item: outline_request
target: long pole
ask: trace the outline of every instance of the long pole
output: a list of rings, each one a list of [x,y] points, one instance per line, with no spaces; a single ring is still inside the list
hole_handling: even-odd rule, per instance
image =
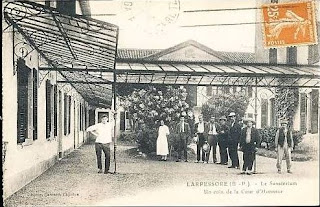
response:
[[[257,97],[258,99],[257,94],[257,87],[258,89],[257,85],[258,81],[256,76],[255,83],[256,87],[255,88],[255,98],[254,113],[256,126],[257,128]],[[256,160],[256,152],[254,152],[254,172],[252,173],[257,173]]]
[[[117,99],[116,90],[116,84],[117,80],[116,73],[116,68],[117,50],[118,42],[119,32],[119,28],[117,28],[116,42],[115,57],[114,61],[113,76],[113,85],[112,89],[113,95],[113,100],[114,122],[114,173],[116,173],[117,167],[116,157],[117,139],[117,133],[116,135],[117,126],[116,128],[117,122],[117,118],[116,97]]]

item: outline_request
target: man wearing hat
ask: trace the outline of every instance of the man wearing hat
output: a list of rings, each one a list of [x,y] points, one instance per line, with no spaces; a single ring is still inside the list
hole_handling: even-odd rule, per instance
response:
[[[241,126],[240,125],[236,120],[236,114],[233,112],[232,111],[229,115],[230,121],[228,137],[228,150],[229,156],[232,162],[231,166],[227,167],[230,168],[234,168],[239,169],[238,147],[238,145],[240,141]]]
[[[290,173],[291,173],[291,153],[293,146],[294,143],[293,142],[292,132],[288,127],[288,121],[283,119],[283,120],[280,121],[281,127],[277,132],[276,134],[275,141],[275,145],[277,153],[277,165],[278,173],[281,173],[281,168],[283,156],[285,154],[286,163],[287,167],[287,172]]]
[[[255,157],[255,153],[257,149],[258,144],[260,140],[258,130],[253,127],[254,121],[251,119],[246,119],[248,120],[244,120],[246,124],[246,127],[241,131],[240,140],[240,147],[243,152],[243,162],[244,160],[242,171],[241,173],[243,174],[247,173],[248,175],[252,175],[252,170],[253,164]]]
[[[227,119],[226,116],[221,116],[219,119],[220,124],[219,124],[217,128],[218,138],[218,143],[220,154],[220,163],[216,163],[219,164],[227,165],[228,163],[227,145],[228,137],[228,130],[229,130],[227,125],[226,122]]]

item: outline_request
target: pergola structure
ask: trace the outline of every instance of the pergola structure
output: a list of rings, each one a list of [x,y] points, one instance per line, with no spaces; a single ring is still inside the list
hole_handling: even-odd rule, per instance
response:
[[[113,95],[114,107],[116,107],[116,84],[151,84],[211,86],[243,86],[266,87],[293,87],[320,88],[320,71],[317,66],[299,65],[284,65],[228,63],[204,62],[184,62],[139,60],[135,61],[116,61],[119,28],[115,25],[79,15],[69,15],[63,14],[53,8],[27,1],[15,1],[7,4],[4,9],[4,17],[8,24],[13,26],[25,39],[46,61],[46,65],[40,66],[39,71],[58,71],[58,84],[71,84],[84,98],[89,104],[98,105],[111,105]]]

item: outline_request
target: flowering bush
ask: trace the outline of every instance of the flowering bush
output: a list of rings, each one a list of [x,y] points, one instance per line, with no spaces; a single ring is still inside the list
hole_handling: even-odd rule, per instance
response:
[[[123,106],[130,113],[133,124],[134,135],[131,137],[136,137],[136,141],[140,150],[145,153],[156,152],[156,142],[158,134],[159,121],[164,120],[166,125],[170,128],[170,135],[168,138],[169,146],[176,146],[176,137],[173,129],[177,123],[181,116],[185,116],[187,123],[189,121],[191,128],[194,120],[187,115],[191,112],[189,105],[186,101],[188,95],[184,87],[175,88],[170,86],[160,90],[154,87],[150,87],[146,89],[136,89],[128,96],[124,97]]]
[[[135,90],[129,95],[125,97],[124,104],[125,109],[129,111],[132,116],[133,122],[137,125],[144,123],[146,124],[148,128],[155,128],[159,120],[163,119],[167,123],[173,122],[179,120],[180,115],[187,116],[190,110],[189,104],[186,102],[187,94],[186,89],[183,87],[175,88],[170,86],[162,90],[159,90],[154,87],[150,87],[147,89],[143,89]]]

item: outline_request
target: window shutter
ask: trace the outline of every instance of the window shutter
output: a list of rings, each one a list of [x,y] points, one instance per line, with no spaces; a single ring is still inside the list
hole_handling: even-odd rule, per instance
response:
[[[319,110],[318,112],[319,104],[319,90],[315,89],[313,89],[311,93],[311,133],[314,134],[314,133],[318,133],[318,124]]]
[[[306,133],[306,119],[307,105],[306,100],[307,102],[306,95],[305,93],[301,93],[300,96],[300,131],[301,131],[305,133]]]
[[[54,136],[57,136],[57,130],[58,132],[57,127],[57,119],[58,121],[57,116],[58,118],[57,113],[58,108],[57,103],[58,99],[57,101],[58,94],[57,85],[54,85]]]
[[[83,122],[82,115],[82,105],[80,102],[79,107],[79,128],[81,132],[83,130],[82,125],[82,120]]]
[[[71,130],[71,97],[72,96],[68,95],[68,134],[70,134]]]
[[[46,138],[48,139],[50,137],[51,131],[51,91],[52,85],[50,84],[50,80],[47,80],[46,83]]]
[[[212,86],[206,86],[206,92],[207,96],[212,96]]]
[[[28,106],[28,77],[30,72],[27,67],[23,64],[22,63],[18,63],[17,70],[17,84],[18,82],[17,89],[18,104],[17,113],[17,143],[23,143],[27,137],[28,133]]]
[[[64,135],[67,135],[68,133],[68,127],[67,129],[68,123],[68,98],[66,94],[64,94]]]
[[[270,116],[271,122],[271,126],[277,126],[276,119],[276,111],[275,98],[271,98],[273,99],[270,99],[271,105],[271,118]]]
[[[288,47],[287,50],[287,64],[297,64],[297,47]]]
[[[263,127],[267,127],[268,117],[268,100],[266,99],[262,99],[261,102],[261,125],[262,129]]]
[[[33,69],[33,140],[37,140],[37,131],[38,113],[38,80],[38,71],[35,69]]]
[[[248,88],[248,96],[251,98],[253,95],[253,89],[250,85]]]
[[[270,49],[269,50],[269,63],[272,64],[277,64],[277,49],[276,48],[272,48]]]
[[[123,131],[125,130],[125,112],[120,112],[120,130]]]

